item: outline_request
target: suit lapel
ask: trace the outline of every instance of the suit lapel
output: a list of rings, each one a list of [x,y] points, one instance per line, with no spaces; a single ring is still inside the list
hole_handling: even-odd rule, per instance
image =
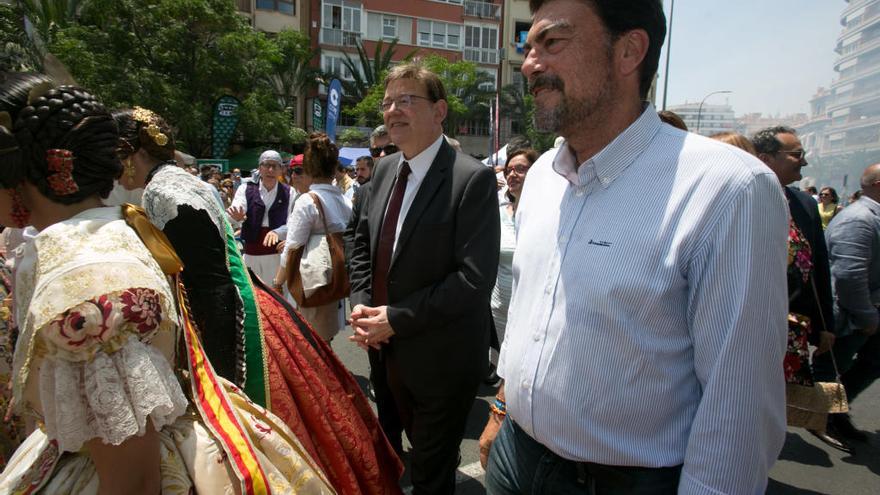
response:
[[[417,225],[420,218],[430,203],[437,191],[446,179],[447,175],[446,170],[455,162],[455,151],[444,139],[435,158],[420,185],[416,195],[406,215],[389,268],[393,267],[398,256],[411,236]]]

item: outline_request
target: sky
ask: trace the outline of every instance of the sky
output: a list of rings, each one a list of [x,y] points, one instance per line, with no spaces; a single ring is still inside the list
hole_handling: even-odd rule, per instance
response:
[[[836,76],[832,66],[837,56],[833,49],[841,32],[840,15],[849,4],[843,0],[675,0],[673,23],[667,106],[690,102],[698,102],[713,91],[728,90],[734,93],[711,96],[705,103],[718,104],[729,103],[737,116],[758,111],[766,115],[786,115],[794,113],[809,113],[809,100],[820,86],[828,88]],[[661,54],[656,108],[662,107],[668,37]],[[664,0],[666,14],[668,19],[671,0]]]

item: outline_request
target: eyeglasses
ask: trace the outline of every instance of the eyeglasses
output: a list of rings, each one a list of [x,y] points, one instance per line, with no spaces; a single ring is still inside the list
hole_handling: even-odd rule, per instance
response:
[[[778,152],[787,154],[790,156],[799,160],[803,160],[807,154],[806,150],[800,149],[802,150],[788,151],[783,151],[781,150]]]
[[[530,165],[519,164],[512,166],[507,166],[503,174],[508,175],[512,173],[512,172],[516,172],[517,174],[524,175],[529,171]]]
[[[381,102],[380,106],[381,112],[387,112],[391,110],[393,104],[395,108],[402,110],[409,108],[413,103],[413,98],[421,99],[434,102],[431,98],[410,94],[402,94],[395,98],[391,99],[386,99]]]
[[[399,150],[397,146],[393,144],[389,144],[382,147],[371,147],[370,152],[373,157],[378,157],[382,154],[383,150],[385,154],[388,155],[398,152]]]
[[[821,193],[817,196],[822,197],[831,197],[831,194],[827,193]]]
[[[260,169],[261,168],[270,169],[280,169],[280,165],[274,162],[268,161],[267,162],[263,162],[259,164]]]
[[[305,172],[304,171],[303,167],[293,167],[291,170],[294,175],[301,175]]]

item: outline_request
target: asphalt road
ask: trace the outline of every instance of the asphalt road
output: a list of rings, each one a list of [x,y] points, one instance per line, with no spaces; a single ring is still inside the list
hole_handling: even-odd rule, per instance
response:
[[[778,461],[772,470],[766,494],[779,495],[807,495],[818,494],[841,495],[880,495],[880,381],[866,391],[851,406],[853,419],[856,425],[870,434],[869,442],[856,444],[856,451],[853,455],[845,454],[827,446],[802,429],[789,429],[785,445]],[[480,390],[470,414],[466,434],[461,446],[461,462],[458,475],[459,482],[456,493],[460,495],[484,494],[483,472],[479,464],[478,449],[478,439],[487,418],[490,400],[494,395],[494,389],[484,386]],[[334,339],[333,348],[352,372],[365,391],[368,380],[368,364],[366,353],[347,340],[350,330],[346,330]],[[409,485],[407,472],[402,481],[405,491]],[[404,449],[409,447],[404,439]]]

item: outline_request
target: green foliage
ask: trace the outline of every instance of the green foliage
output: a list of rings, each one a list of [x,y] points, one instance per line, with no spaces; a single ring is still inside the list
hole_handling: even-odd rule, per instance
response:
[[[302,42],[287,34],[271,39],[262,33],[254,31],[228,0],[90,0],[81,7],[76,24],[57,28],[48,47],[67,67],[81,85],[91,89],[110,107],[145,106],[164,116],[175,127],[178,140],[191,155],[207,156],[210,149],[213,104],[221,95],[232,94],[242,102],[238,136],[246,140],[291,142],[293,136],[289,113],[285,111],[287,101],[297,84],[272,85],[272,76],[284,71],[292,55],[284,50]]]
[[[42,65],[42,56],[34,43],[27,35],[24,28],[24,14],[20,6],[0,3],[0,70],[15,71],[40,70]]]
[[[392,59],[395,54],[398,41],[396,38],[386,45],[383,40],[379,40],[376,44],[372,59],[368,55],[363,41],[359,40],[356,46],[358,54],[358,61],[353,60],[349,54],[345,53],[343,63],[353,77],[352,81],[341,80],[345,97],[350,100],[359,102],[365,98],[373,87],[383,84],[385,76],[393,64]],[[418,50],[416,49],[408,53],[402,60],[406,61],[411,60]],[[325,75],[328,81],[335,75]]]
[[[342,112],[347,115],[357,118],[359,123],[364,126],[373,128],[383,123],[383,117],[380,109],[380,105],[384,95],[384,83],[381,82],[371,87],[365,97],[361,99],[353,106],[344,106]],[[384,74],[382,79],[384,80]]]
[[[310,66],[310,61],[318,56],[318,49],[310,50],[309,39],[300,32],[286,29],[276,35],[273,40],[277,50],[265,55],[270,58],[270,69],[267,77],[267,81],[278,100],[280,106],[291,113],[295,111],[298,95],[316,86],[318,78],[322,75],[320,70]]]
[[[301,128],[297,127],[293,127],[291,130],[291,141],[293,145],[304,145],[308,138],[308,132]]]
[[[356,128],[347,128],[339,135],[337,141],[343,146],[360,146],[368,142],[368,136]]]
[[[424,65],[430,70],[439,75],[447,92],[449,111],[444,125],[445,133],[451,137],[455,137],[460,124],[466,121],[481,120],[488,121],[488,110],[494,91],[486,89],[487,84],[494,82],[490,75],[485,72],[477,70],[477,66],[474,62],[465,61],[451,62],[445,58],[437,55],[430,55],[423,60]]]
[[[500,112],[502,117],[508,118],[511,122],[511,129],[513,134],[525,135],[532,144],[532,148],[542,153],[552,147],[556,136],[552,133],[541,132],[534,128],[534,114],[535,110],[533,96],[529,94],[523,94],[520,88],[514,85],[507,85],[502,88],[500,96]]]

